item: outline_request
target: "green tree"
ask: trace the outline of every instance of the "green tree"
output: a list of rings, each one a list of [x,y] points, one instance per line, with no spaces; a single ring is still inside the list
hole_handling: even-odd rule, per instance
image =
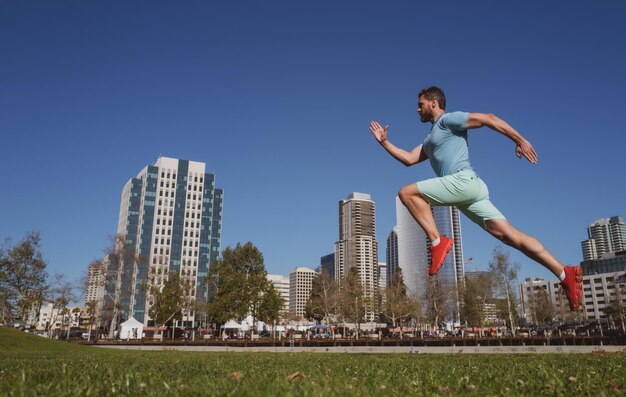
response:
[[[494,281],[495,293],[502,297],[502,304],[497,303],[498,311],[503,314],[505,318],[508,318],[508,324],[511,328],[511,332],[515,335],[516,320],[517,316],[516,309],[515,283],[517,278],[517,273],[519,269],[519,264],[510,262],[509,252],[503,251],[502,247],[498,246],[493,250],[492,259],[489,263],[489,269],[492,275]]]
[[[162,286],[152,284],[149,288],[150,304],[149,315],[154,321],[157,329],[162,325],[166,325],[173,320],[181,320],[184,311],[189,310],[193,305],[193,299],[190,292],[193,288],[189,281],[182,277],[176,272],[172,272]]]
[[[335,313],[337,306],[337,285],[328,274],[321,272],[314,277],[312,281],[312,288],[309,299],[306,304],[305,309],[306,317],[316,321],[328,324],[331,316]]]
[[[41,250],[41,235],[37,232],[29,232],[18,244],[12,245],[10,239],[5,240],[5,244],[0,250],[0,313],[2,322],[9,321],[15,317],[25,319],[30,311],[41,306],[46,288],[47,273],[45,271],[47,264],[43,257]]]
[[[284,304],[284,299],[276,289],[272,283],[268,282],[262,296],[258,312],[258,320],[268,324],[272,324],[279,321]]]
[[[241,321],[250,313],[255,321],[268,313],[262,313],[264,309],[264,296],[268,293],[270,283],[267,279],[267,273],[264,266],[263,255],[250,241],[242,246],[239,242],[234,249],[228,247],[222,252],[222,256],[215,261],[207,276],[208,298],[206,309],[207,315],[210,321],[222,324],[231,319]],[[265,304],[269,304],[271,300],[269,296]]]
[[[91,339],[91,334],[93,330],[94,323],[96,319],[97,313],[98,301],[94,300],[89,301],[85,302],[86,309],[86,313],[88,317],[89,321],[88,336],[88,341],[92,340]]]
[[[462,293],[461,318],[468,326],[477,327],[482,327],[484,324],[485,310],[485,305],[492,297],[491,293],[493,286],[493,277],[491,273],[479,274],[475,277],[470,278],[466,276]]]

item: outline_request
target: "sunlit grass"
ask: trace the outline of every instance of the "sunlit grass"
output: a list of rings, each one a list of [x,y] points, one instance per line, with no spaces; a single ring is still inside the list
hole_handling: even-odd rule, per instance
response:
[[[456,354],[443,355],[387,354],[273,353],[203,353],[123,351],[68,345],[68,350],[45,350],[40,344],[32,351],[23,348],[13,352],[3,343],[0,348],[0,395],[83,396],[133,395],[144,396],[199,395],[270,396],[315,396],[344,395],[366,396],[425,395],[524,395],[605,396],[624,395],[626,388],[626,354],[570,354],[486,355]],[[0,339],[16,338],[16,334],[0,331]]]

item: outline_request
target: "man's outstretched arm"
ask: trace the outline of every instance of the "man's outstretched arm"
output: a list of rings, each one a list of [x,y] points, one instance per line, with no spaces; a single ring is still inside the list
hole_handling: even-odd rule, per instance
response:
[[[531,163],[536,164],[538,160],[537,154],[531,144],[517,131],[505,121],[492,114],[474,113],[470,113],[467,121],[466,128],[468,129],[479,128],[484,126],[501,133],[515,142],[516,144],[515,152],[518,158],[524,157]]]
[[[387,138],[388,125],[383,128],[377,121],[370,121],[370,130],[378,142],[395,158],[407,167],[426,160],[428,157],[422,147],[422,145],[416,146],[410,153],[393,145]]]

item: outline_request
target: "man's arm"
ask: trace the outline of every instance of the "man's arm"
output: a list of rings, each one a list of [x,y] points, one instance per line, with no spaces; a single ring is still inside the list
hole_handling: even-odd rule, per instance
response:
[[[383,128],[377,121],[370,121],[370,130],[378,142],[395,158],[406,166],[410,166],[426,160],[428,157],[423,149],[422,145],[416,146],[410,153],[393,145],[387,138],[388,125]]]
[[[518,158],[524,157],[531,163],[536,164],[538,160],[537,154],[531,144],[517,131],[505,121],[492,114],[474,113],[469,113],[469,115],[466,126],[467,129],[479,128],[484,126],[501,133],[516,143],[515,152]]]

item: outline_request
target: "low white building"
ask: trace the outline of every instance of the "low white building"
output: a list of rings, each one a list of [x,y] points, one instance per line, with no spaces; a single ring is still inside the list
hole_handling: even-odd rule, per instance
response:
[[[81,323],[81,317],[84,317],[86,307],[74,306],[69,306],[64,308],[60,307],[54,307],[53,303],[47,302],[40,307],[38,319],[36,324],[36,328],[38,331],[53,330],[70,327],[79,327]]]
[[[618,292],[620,292],[623,304],[626,306],[626,270],[621,272],[597,274],[583,276],[583,317],[589,320],[601,320],[606,319],[604,309],[615,299]],[[539,289],[545,289],[549,297],[552,304],[555,309],[559,308],[560,302],[564,302],[567,306],[567,301],[565,297],[560,295],[560,281],[557,280],[547,281],[540,278],[527,278],[520,286],[521,311],[520,315],[524,315],[526,319],[531,319],[530,308],[530,298],[532,291]]]

